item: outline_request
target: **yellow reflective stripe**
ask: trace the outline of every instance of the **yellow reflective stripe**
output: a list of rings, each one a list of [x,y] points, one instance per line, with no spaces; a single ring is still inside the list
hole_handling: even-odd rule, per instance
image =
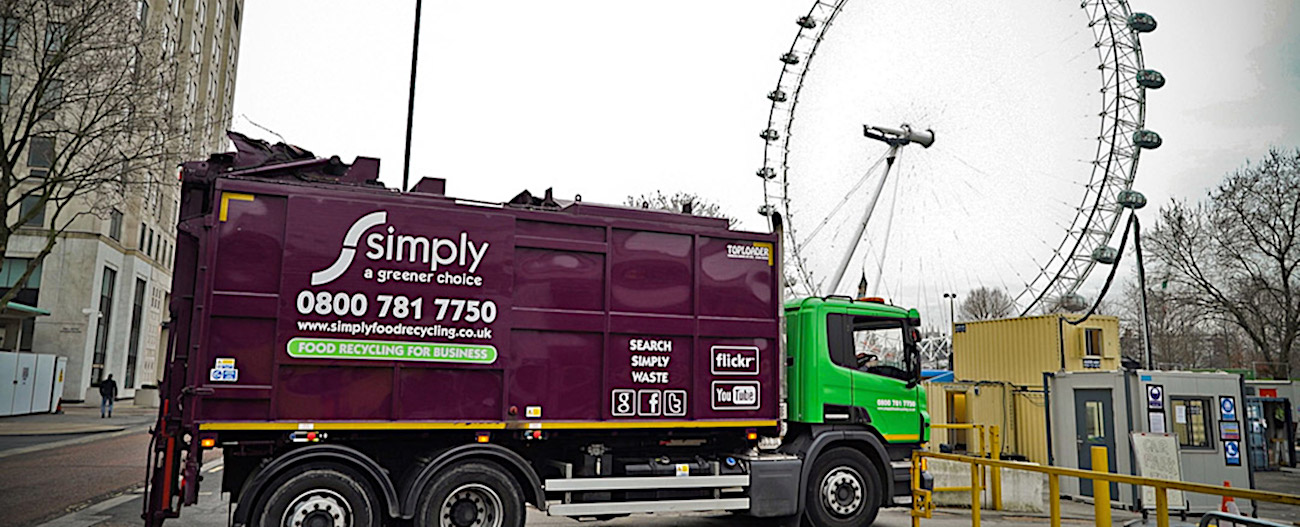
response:
[[[227,221],[228,213],[229,201],[233,200],[242,201],[254,201],[254,196],[250,194],[229,192],[223,192],[221,198],[219,214],[219,220],[223,222]]]
[[[506,424],[499,422],[328,422],[324,423],[316,422],[289,423],[283,422],[210,422],[199,424],[200,430],[224,431],[266,431],[331,430],[407,430],[470,429],[474,430],[495,429],[504,429]]]
[[[888,441],[920,441],[920,434],[884,434],[884,438]]]

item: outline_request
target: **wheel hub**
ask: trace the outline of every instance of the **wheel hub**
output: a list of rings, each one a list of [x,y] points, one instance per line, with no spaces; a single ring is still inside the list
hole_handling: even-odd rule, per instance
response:
[[[852,468],[846,467],[837,467],[826,475],[823,479],[820,486],[822,501],[825,509],[838,516],[844,517],[851,516],[859,510],[864,500],[864,487],[860,474]]]
[[[351,524],[352,512],[345,499],[333,491],[326,489],[312,489],[301,494],[294,499],[286,509],[281,523],[282,527],[347,527]]]
[[[503,521],[502,516],[504,511],[503,504],[499,496],[493,489],[479,483],[472,483],[459,486],[446,497],[440,510],[440,527],[501,527]]]

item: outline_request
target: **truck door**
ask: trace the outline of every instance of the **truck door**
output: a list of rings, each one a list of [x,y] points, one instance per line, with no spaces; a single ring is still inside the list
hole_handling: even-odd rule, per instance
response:
[[[854,393],[853,386],[853,369],[854,362],[851,339],[851,316],[845,313],[827,313],[827,349],[834,367],[824,367],[818,368],[821,391],[821,410],[824,422],[847,422],[853,420]]]
[[[830,314],[839,321],[828,321],[829,327],[840,332],[838,346],[832,345],[832,358],[840,368],[835,368],[848,373],[852,383],[852,407],[866,412],[872,425],[890,442],[919,442],[921,437],[918,402],[919,390],[914,382],[916,372],[904,332],[905,328],[904,319],[850,314]],[[831,421],[829,411],[826,420]]]

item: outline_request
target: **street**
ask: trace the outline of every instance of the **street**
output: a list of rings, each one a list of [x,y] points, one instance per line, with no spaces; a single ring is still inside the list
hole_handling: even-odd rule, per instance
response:
[[[92,405],[69,405],[61,415],[31,415],[0,420],[0,500],[0,510],[7,511],[0,525],[23,527],[100,527],[141,525],[142,493],[148,437],[147,429],[156,409],[134,407],[126,400],[118,405],[113,420],[99,419],[98,408]],[[203,527],[226,527],[229,510],[228,498],[219,492],[224,468],[219,450],[209,452],[202,470],[205,478],[198,505],[183,509],[181,518],[168,524]],[[606,521],[599,525],[713,527],[755,525],[753,518],[723,513],[682,513],[651,515],[637,515]],[[1300,490],[1300,473],[1275,471],[1256,473],[1257,489],[1294,493]],[[982,524],[996,526],[1042,525],[1047,521],[1042,516],[984,511]],[[921,524],[925,526],[950,527],[971,525],[969,510],[943,509]],[[1062,500],[1064,525],[1092,525],[1090,504]],[[911,525],[907,508],[882,509],[875,526],[900,527]],[[1300,520],[1300,510],[1294,507],[1265,504],[1260,507],[1261,517],[1292,522]],[[579,525],[576,521],[529,509],[528,526]],[[1133,514],[1116,510],[1113,515],[1117,525],[1137,517]]]

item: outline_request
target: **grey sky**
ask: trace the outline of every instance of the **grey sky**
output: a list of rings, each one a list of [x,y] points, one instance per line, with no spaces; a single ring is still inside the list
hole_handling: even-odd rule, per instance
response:
[[[769,109],[764,94],[775,85],[782,54],[797,31],[793,22],[810,3],[770,0],[623,2],[579,1],[425,2],[412,175],[446,177],[450,194],[502,202],[524,188],[607,202],[654,189],[694,191],[717,201],[750,228],[760,228],[761,188],[754,172],[762,163],[761,131]],[[1173,198],[1198,198],[1227,171],[1263,154],[1270,145],[1300,146],[1300,8],[1290,0],[1249,0],[1227,4],[1205,0],[1136,0],[1132,7],[1156,15],[1160,29],[1142,37],[1146,65],[1166,74],[1168,86],[1148,94],[1147,126],[1164,136],[1164,147],[1143,154],[1136,186],[1157,206]],[[321,155],[382,157],[382,179],[393,186],[400,181],[412,10],[409,2],[280,1],[247,4],[235,106],[235,130],[266,137],[242,115]],[[861,113],[915,114],[878,117],[885,122],[924,118],[962,127],[963,102],[941,100],[955,90],[976,104],[1007,104],[940,73],[957,69],[964,53],[1006,55],[1005,73],[988,75],[991,84],[1018,81],[1017,74],[1046,72],[1061,84],[1022,82],[1016,94],[1028,107],[1001,112],[1008,129],[1030,126],[1017,112],[1053,116],[1033,125],[1060,129],[1061,150],[1073,152],[1097,127],[1073,110],[1082,92],[1095,91],[1095,73],[1073,90],[1068,77],[1087,68],[1071,61],[1074,42],[1025,23],[975,13],[973,29],[961,33],[917,27],[915,42],[952,52],[923,69],[938,78],[924,102],[880,95],[893,104],[844,116],[848,124],[876,118]],[[939,130],[940,143],[911,166],[918,173],[971,166],[980,173],[1002,175],[1004,166],[1034,166],[1009,184],[1033,189],[1038,204],[1020,211],[1026,218],[978,230],[981,246],[1018,249],[1001,267],[1020,266],[1058,239],[1055,215],[1080,198],[1069,187],[1018,179],[1041,171],[1079,180],[1074,155],[1044,155],[1016,141],[953,143],[962,136]],[[884,78],[867,69],[869,51],[851,48],[852,35],[871,35],[902,25],[884,4],[858,0],[833,30],[830,43],[842,47],[838,55],[819,56],[814,72],[826,72],[821,102],[839,108],[834,89],[841,86],[846,108],[853,105],[852,91]],[[919,255],[926,247],[891,249],[916,252],[926,275],[947,276],[933,285],[918,284],[927,298],[977,283],[1011,288],[1023,272],[985,271],[973,261],[983,257],[953,241],[947,254]],[[1010,194],[992,185],[963,193],[959,204],[938,189],[930,206],[922,199],[900,201],[899,211],[928,207],[965,211],[927,216],[932,223],[894,226],[916,238],[949,228],[955,240],[971,239],[959,226],[987,210],[1005,210]],[[904,194],[920,196],[934,178],[902,180]],[[880,154],[865,150],[853,155],[868,163]],[[1001,41],[1021,44],[1020,50],[1000,51]],[[829,129],[832,117],[804,124]],[[865,149],[856,130],[844,138]],[[1078,2],[1060,2],[1062,10],[1077,11]],[[810,159],[823,156],[811,145],[804,154]],[[932,306],[931,298],[903,302]]]

